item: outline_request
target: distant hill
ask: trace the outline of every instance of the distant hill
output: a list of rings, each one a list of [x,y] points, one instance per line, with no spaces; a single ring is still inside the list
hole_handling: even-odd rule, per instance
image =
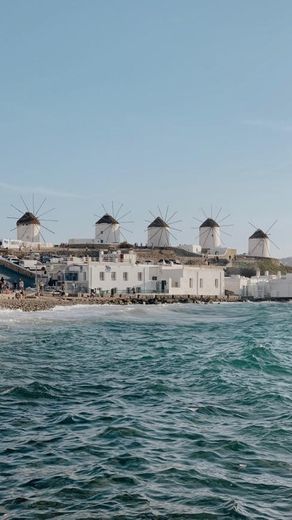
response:
[[[283,265],[292,266],[292,257],[285,257],[287,258],[283,258],[280,260]]]

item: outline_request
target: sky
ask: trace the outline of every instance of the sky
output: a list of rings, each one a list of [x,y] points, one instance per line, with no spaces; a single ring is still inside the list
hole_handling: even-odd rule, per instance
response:
[[[104,213],[102,205],[109,211],[120,206],[131,213],[127,227],[132,233],[125,233],[130,242],[145,242],[147,221],[160,212],[176,213],[176,243],[198,243],[197,219],[204,221],[204,213],[215,216],[222,209],[218,219],[231,215],[223,222],[232,225],[224,230],[233,236],[221,235],[225,244],[245,253],[249,236],[254,230],[250,222],[266,231],[277,219],[270,236],[280,249],[272,248],[273,256],[292,256],[291,224],[292,220],[292,61],[292,1],[283,0],[139,0],[0,0],[0,237],[15,237],[13,218],[20,215],[10,204],[25,210],[21,197],[31,209],[33,193],[36,207],[45,197],[44,210],[55,209],[47,215],[59,221],[45,224],[56,233],[45,232],[45,238],[56,243],[75,237],[93,237],[95,217]]]

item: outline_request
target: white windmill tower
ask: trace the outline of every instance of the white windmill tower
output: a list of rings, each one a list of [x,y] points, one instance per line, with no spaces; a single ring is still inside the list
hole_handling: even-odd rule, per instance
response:
[[[267,258],[270,257],[270,242],[269,237],[262,229],[258,229],[249,237],[248,244],[248,256],[263,257]]]
[[[31,211],[27,211],[17,220],[16,224],[17,236],[17,240],[25,242],[38,243],[42,240],[40,239],[41,225],[40,221]]]
[[[199,226],[199,245],[204,249],[215,250],[221,246],[221,242],[220,227],[218,223],[212,218],[208,218]]]
[[[172,215],[168,216],[169,211],[169,207],[167,207],[164,217],[158,205],[159,216],[155,216],[152,212],[148,212],[153,216],[154,220],[150,222],[147,228],[147,247],[158,247],[158,248],[171,246],[171,236],[176,240],[173,230],[178,231],[182,231],[173,227],[173,225],[181,221],[179,220],[173,221],[173,219],[178,212],[174,212]]]
[[[273,227],[276,224],[277,220],[275,220],[272,225],[268,229],[265,233],[261,228],[255,226],[253,223],[249,222],[249,223],[256,231],[249,237],[248,242],[248,256],[267,258],[271,257],[270,248],[270,242],[278,249],[279,249],[277,245],[271,240],[270,236],[270,232]]]
[[[126,224],[130,224],[133,222],[123,220],[130,215],[131,211],[127,211],[122,214],[122,209],[125,205],[121,204],[116,212],[114,202],[112,202],[111,207],[111,214],[107,211],[104,205],[101,206],[105,212],[97,221],[95,224],[95,242],[99,244],[111,244],[115,245],[127,240],[123,232],[124,231],[130,233],[132,232],[123,226]]]
[[[170,229],[168,225],[162,218],[158,216],[148,225],[147,230],[148,234],[147,243],[147,247],[170,247]]]
[[[114,217],[107,213],[106,213],[95,223],[95,239],[97,243],[102,244],[116,244],[120,243],[120,225],[118,221]]]
[[[232,224],[226,224],[225,222],[230,216],[229,214],[218,220],[222,210],[221,207],[213,219],[213,208],[211,205],[211,216],[208,216],[206,212],[201,208],[202,213],[206,217],[202,224],[199,218],[194,217],[195,219],[200,225],[195,228],[199,230],[199,244],[201,247],[202,251],[207,250],[211,252],[215,252],[219,250],[222,246],[221,233],[226,235],[231,236],[231,235],[221,228],[232,227]]]
[[[21,241],[25,243],[38,244],[45,241],[42,231],[44,229],[50,233],[54,234],[54,232],[42,224],[45,222],[57,222],[57,220],[45,218],[42,218],[49,213],[54,210],[54,208],[44,211],[44,206],[46,201],[46,197],[40,205],[36,211],[35,206],[34,194],[32,200],[32,208],[30,209],[28,205],[22,197],[20,197],[26,211],[24,211],[11,204],[11,207],[22,215],[18,218],[19,217],[7,217],[16,221],[16,227],[12,231],[16,228],[17,236],[17,240]]]

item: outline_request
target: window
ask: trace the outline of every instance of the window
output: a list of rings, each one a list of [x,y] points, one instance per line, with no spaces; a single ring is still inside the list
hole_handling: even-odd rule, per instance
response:
[[[99,275],[100,280],[103,281],[104,281],[105,278],[104,273],[105,272],[100,272]]]
[[[216,277],[215,282],[215,288],[218,288],[219,286],[219,281]]]
[[[76,272],[70,271],[72,272],[69,272],[65,273],[65,280],[68,281],[78,281],[78,273]]]
[[[193,288],[193,280],[191,277],[189,280],[189,288]]]
[[[127,272],[123,272],[123,279],[124,281],[128,281],[128,273]]]
[[[199,287],[202,288],[203,288],[203,280],[204,279],[200,278],[199,283]]]
[[[152,280],[154,281],[157,280],[157,276],[152,276]]]
[[[116,272],[111,272],[111,280],[115,281],[116,279]]]
[[[142,281],[142,272],[138,272],[138,281]]]

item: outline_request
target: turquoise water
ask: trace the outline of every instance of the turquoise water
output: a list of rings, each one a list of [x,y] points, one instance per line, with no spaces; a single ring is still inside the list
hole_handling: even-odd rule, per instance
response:
[[[0,517],[6,519],[187,519],[292,519],[292,304],[260,304],[243,304],[57,308],[53,311],[26,314],[18,311],[0,311]]]

